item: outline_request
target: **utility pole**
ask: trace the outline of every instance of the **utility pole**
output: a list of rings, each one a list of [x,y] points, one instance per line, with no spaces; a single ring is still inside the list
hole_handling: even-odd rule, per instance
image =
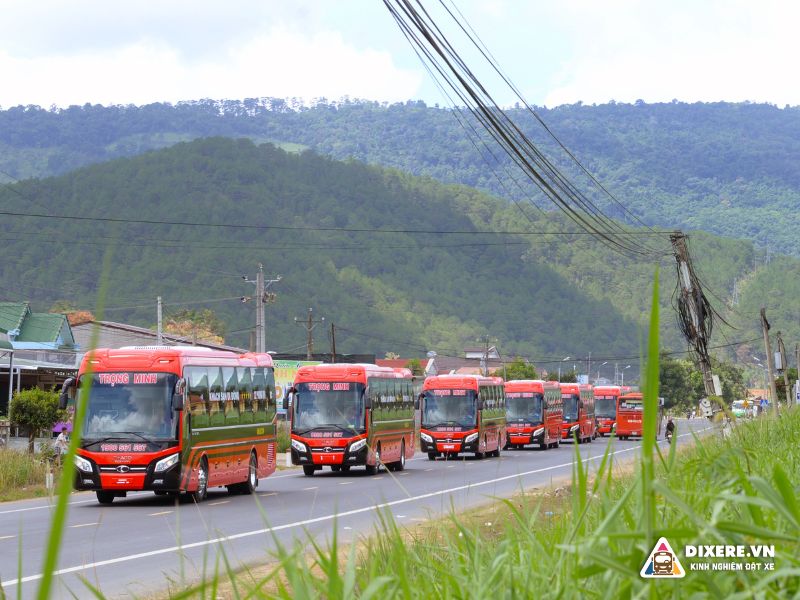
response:
[[[305,323],[296,317],[294,318],[295,324],[304,324],[307,331],[307,360],[312,360],[313,354],[313,334],[312,332],[316,325],[324,323],[325,319],[323,317],[318,320],[313,319],[313,309],[308,307],[308,314]]]
[[[679,324],[680,328],[690,345],[693,353],[696,357],[703,376],[704,389],[708,396],[716,395],[711,368],[711,362],[708,349],[713,323],[714,311],[703,293],[699,280],[695,274],[686,241],[686,236],[681,232],[675,232],[670,237],[677,266],[680,291],[678,298]]]
[[[162,323],[163,319],[162,312],[162,300],[161,296],[157,296],[157,345],[163,345],[163,334]]]
[[[614,362],[614,386],[618,385],[619,377],[618,372],[619,374],[618,366],[618,362]]]
[[[765,307],[762,307],[760,311],[762,328],[765,346],[769,380],[769,388],[771,397],[774,404],[773,408],[777,413],[778,409],[778,400],[774,372],[774,358],[772,353],[770,341],[768,333],[770,326],[767,320],[766,315]]]
[[[256,294],[255,298],[256,306],[256,318],[255,339],[256,353],[262,353],[266,351],[265,325],[265,304],[269,302],[274,302],[277,294],[267,291],[271,284],[281,281],[282,275],[277,275],[275,279],[264,280],[263,264],[259,263],[258,270],[255,281],[251,280],[246,274],[242,276],[243,280],[254,284],[256,289]],[[242,297],[242,302],[246,302],[254,298],[248,296]]]
[[[334,363],[336,362],[336,351],[335,330],[335,326],[332,321],[330,326],[331,340],[331,362]]]
[[[786,405],[788,408],[791,404],[791,399],[788,376],[788,367],[785,348],[780,331],[777,334],[778,351],[780,355],[780,364],[783,375],[784,385],[785,389]]]

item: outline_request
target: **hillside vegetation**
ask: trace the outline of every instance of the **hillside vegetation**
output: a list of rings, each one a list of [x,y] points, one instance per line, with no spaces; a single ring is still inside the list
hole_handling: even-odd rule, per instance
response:
[[[800,256],[796,208],[800,202],[800,108],[745,103],[637,104],[573,105],[537,110],[555,133],[632,212],[651,225],[704,231],[755,241],[759,247]],[[16,178],[57,174],[85,165],[206,136],[248,137],[257,142],[272,141],[294,150],[306,148],[340,159],[355,159],[483,189],[497,196],[538,197],[536,191],[501,182],[449,111],[417,102],[389,105],[366,102],[322,102],[311,108],[292,106],[283,100],[263,99],[241,101],[203,101],[143,106],[88,106],[51,111],[33,107],[17,107],[0,112],[0,169]],[[526,131],[543,147],[553,152],[553,146],[520,110],[511,110],[512,116],[528,126]],[[615,204],[599,195],[596,200],[614,217],[627,217]]]
[[[246,140],[216,138],[184,143],[135,157],[88,167],[54,178],[21,182],[2,191],[4,205],[15,211],[71,216],[216,224],[209,227],[8,217],[0,221],[0,275],[4,298],[32,300],[42,310],[60,300],[91,309],[96,299],[105,247],[116,242],[108,284],[107,319],[153,326],[157,294],[167,303],[165,319],[181,310],[175,302],[212,308],[225,320],[227,342],[247,346],[254,320],[252,303],[242,304],[240,297],[253,295],[253,286],[240,278],[264,263],[267,275],[283,274],[283,280],[272,288],[278,300],[267,307],[268,348],[279,351],[304,350],[305,330],[292,320],[304,317],[308,306],[337,325],[337,351],[418,354],[430,349],[453,356],[485,334],[497,339],[503,353],[527,355],[545,366],[562,356],[606,358],[638,356],[655,265],[621,257],[585,235],[566,235],[571,226],[556,212],[536,212],[523,222],[516,207],[468,187],[447,185],[354,162],[342,163],[308,152],[290,153]],[[772,321],[780,324],[789,339],[797,339],[799,260],[783,256],[753,268],[757,253],[752,243],[693,233],[691,242],[701,275],[713,293],[724,295],[736,279],[740,292],[740,304],[732,311],[722,302],[713,300],[736,330],[719,326],[715,344],[759,339],[757,307],[766,300]],[[684,350],[672,310],[663,310],[662,327],[666,348]],[[675,282],[674,264],[666,258],[662,266],[662,306],[669,307]],[[328,350],[327,329],[316,329],[316,349]],[[536,231],[534,235],[494,235],[485,231]],[[267,225],[278,229],[246,229],[247,225]],[[758,351],[756,340],[741,353]],[[669,247],[662,235],[651,242]],[[374,233],[379,229],[400,231],[395,233]],[[468,232],[451,236],[444,231]]]

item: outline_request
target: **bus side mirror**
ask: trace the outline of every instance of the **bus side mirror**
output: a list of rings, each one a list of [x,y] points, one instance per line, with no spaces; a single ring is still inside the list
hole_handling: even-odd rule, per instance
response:
[[[420,409],[423,398],[423,394],[420,394],[416,397],[415,402],[415,410],[419,410]]]
[[[294,404],[293,397],[290,403],[290,397],[296,393],[296,388],[292,386],[292,387],[287,388],[284,394],[282,401],[282,407],[284,411],[288,411],[290,404]]]
[[[62,385],[62,389],[59,396],[59,409],[64,410],[67,408],[68,401],[74,397],[74,393],[76,386],[76,378],[67,378]]]
[[[186,382],[184,378],[180,378],[176,383],[174,392],[172,398],[172,409],[177,412],[184,409],[184,396],[186,388]]]
[[[364,393],[364,405],[365,409],[371,409],[372,407],[372,402],[369,388],[367,388]]]
[[[483,410],[484,408],[484,401],[482,398],[478,397],[477,402],[477,410]]]

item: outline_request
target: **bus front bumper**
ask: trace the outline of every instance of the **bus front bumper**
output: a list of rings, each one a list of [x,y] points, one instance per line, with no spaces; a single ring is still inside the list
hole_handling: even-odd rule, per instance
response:
[[[342,465],[367,465],[368,448],[365,446],[354,452],[347,450],[324,451],[322,448],[309,448],[304,452],[299,452],[295,447],[291,447],[291,459],[293,465],[312,465],[319,466]]]
[[[169,469],[162,472],[154,473],[152,465],[147,466],[145,471],[139,470],[135,471],[122,469],[117,465],[94,465],[91,473],[75,468],[74,489],[79,490],[103,490],[119,492],[148,490],[153,491],[180,491],[181,475],[180,462]]]

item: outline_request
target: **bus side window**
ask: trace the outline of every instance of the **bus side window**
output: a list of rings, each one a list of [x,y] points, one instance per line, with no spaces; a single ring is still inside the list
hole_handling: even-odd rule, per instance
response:
[[[208,379],[208,370],[204,367],[187,367],[184,372],[184,376],[187,380],[189,411],[192,416],[192,427],[198,427],[208,425],[209,392]]]
[[[224,423],[221,404],[224,391],[222,372],[221,367],[211,367],[208,369],[209,375],[209,398],[210,396],[209,413],[210,417],[209,422],[212,425],[220,425]]]
[[[229,423],[238,423],[239,417],[239,394],[237,370],[235,367],[222,367],[224,381],[225,383],[224,407],[225,421]]]
[[[253,405],[252,382],[251,369],[246,367],[243,368],[239,367],[239,415],[240,423],[253,423]]]
[[[252,385],[254,400],[253,404],[256,415],[255,418],[256,422],[262,422],[266,420],[267,398],[267,383],[264,367],[257,367],[252,370]]]
[[[267,421],[272,421],[276,413],[276,397],[275,384],[274,369],[270,368],[265,368],[266,390],[266,417]]]

